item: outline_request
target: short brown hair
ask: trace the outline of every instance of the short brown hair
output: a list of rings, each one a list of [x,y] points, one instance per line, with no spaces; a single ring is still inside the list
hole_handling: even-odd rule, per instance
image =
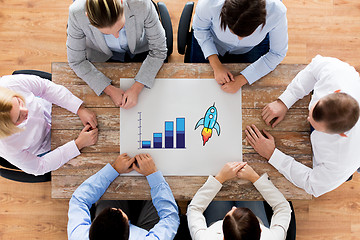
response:
[[[25,99],[19,94],[11,90],[6,88],[0,87],[0,138],[4,138],[12,135],[18,132],[22,131],[22,129],[17,127],[12,121],[10,116],[10,112],[12,108],[13,107],[12,102],[13,97],[17,97],[23,100],[24,104],[25,103]]]
[[[220,17],[221,23],[221,27],[225,32],[227,26],[235,34],[240,37],[246,37],[252,34],[256,29],[260,25],[264,26],[266,22],[266,5],[265,0],[225,0],[224,4],[221,10]]]
[[[88,18],[91,24],[95,27],[100,28],[109,27],[113,26],[122,15],[124,10],[123,5],[120,1],[121,0],[86,0],[86,10]]]
[[[113,209],[109,207],[103,210],[93,221],[90,227],[89,234],[89,240],[100,240],[104,239],[109,240],[127,240],[129,237],[129,225],[128,221],[119,210]]]
[[[322,98],[318,101],[313,109],[312,115],[313,119],[317,122],[324,122],[328,131],[332,133],[340,134],[350,130],[357,122],[359,118],[359,103],[351,96],[345,93],[340,92],[336,92],[328,95]]]
[[[258,219],[250,209],[246,208],[236,208],[231,215],[229,214],[226,215],[223,221],[223,232],[225,240],[260,240],[261,231]]]

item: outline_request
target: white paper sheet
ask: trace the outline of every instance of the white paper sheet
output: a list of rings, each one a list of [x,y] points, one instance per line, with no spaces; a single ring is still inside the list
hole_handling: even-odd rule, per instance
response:
[[[226,162],[235,161],[242,161],[242,125],[241,102],[241,90],[234,94],[229,94],[222,91],[214,79],[156,79],[152,89],[144,88],[139,96],[138,105],[128,110],[120,109],[120,153],[126,152],[131,156],[141,153],[149,153],[154,160],[158,169],[165,175],[185,175],[190,176],[216,174]],[[165,148],[165,141],[170,142],[171,138],[165,138],[165,121],[173,122],[173,148]],[[214,121],[208,128],[212,127],[212,135],[204,145],[202,131],[210,118],[217,118],[217,126]],[[120,79],[120,87],[125,90],[134,83],[134,79]],[[182,140],[181,121],[185,121],[185,144]],[[156,145],[162,148],[154,148],[154,132],[158,137],[161,133],[161,143],[159,143],[160,138],[156,138]],[[151,141],[151,148],[143,148],[143,141]],[[195,129],[196,124],[204,118],[204,124]],[[185,120],[179,120],[178,132],[176,121],[177,117]],[[177,141],[180,147],[184,144],[185,148],[177,148]],[[209,110],[208,116],[205,120],[206,111]],[[220,130],[219,136],[216,129]],[[211,108],[213,105],[216,109]]]

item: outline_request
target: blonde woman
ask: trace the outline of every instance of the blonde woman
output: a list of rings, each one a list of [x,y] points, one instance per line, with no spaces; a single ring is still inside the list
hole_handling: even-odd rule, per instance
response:
[[[127,109],[136,105],[139,94],[145,86],[149,88],[153,86],[155,77],[162,65],[167,55],[165,32],[160,22],[155,8],[151,0],[76,0],[69,8],[67,47],[68,61],[70,66],[78,76],[86,82],[94,91],[98,95],[104,93],[110,96],[115,105]],[[104,62],[107,61],[130,62],[143,61],[141,68],[135,77],[135,81],[133,85],[125,91],[112,85],[110,79],[97,69],[91,62]]]
[[[71,159],[79,155],[82,148],[96,143],[98,134],[96,115],[87,109],[82,104],[83,102],[64,87],[53,83],[37,76],[20,74],[16,75],[4,76],[0,78],[0,156],[27,173],[37,175],[42,175],[53,170],[57,169]],[[51,109],[52,103],[60,106],[78,115],[85,127],[76,139],[50,151]]]

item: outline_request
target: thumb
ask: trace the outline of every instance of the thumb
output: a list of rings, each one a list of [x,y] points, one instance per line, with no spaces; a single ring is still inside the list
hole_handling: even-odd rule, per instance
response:
[[[88,124],[86,124],[82,131],[83,132],[85,132],[89,130],[91,126]]]
[[[278,117],[272,125],[273,128],[277,125],[282,121],[282,118]]]
[[[134,162],[132,167],[136,172],[140,173],[140,168],[138,167],[137,166]]]
[[[230,78],[231,81],[235,81],[233,74],[230,72],[228,72],[228,74]]]
[[[269,139],[273,140],[274,139],[272,135],[264,129],[263,130],[263,131],[267,137]]]

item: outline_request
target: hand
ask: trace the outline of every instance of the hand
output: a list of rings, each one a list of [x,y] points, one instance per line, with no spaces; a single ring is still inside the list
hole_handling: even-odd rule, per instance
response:
[[[208,59],[212,68],[213,68],[214,72],[214,76],[217,83],[221,85],[229,82],[234,81],[234,78],[230,71],[225,67],[222,64],[219,59],[217,55],[214,54],[214,55],[209,56]]]
[[[139,173],[145,176],[147,176],[157,171],[155,164],[153,160],[149,154],[138,154],[140,155],[136,155],[135,158],[137,164],[133,164],[133,168]]]
[[[84,126],[86,126],[88,123],[94,130],[97,126],[97,123],[96,114],[93,112],[87,109],[82,105],[81,105],[77,112],[78,115]]]
[[[143,89],[144,85],[138,82],[136,82],[127,90],[126,91],[123,96],[121,107],[125,109],[128,109],[136,105],[137,103],[138,96],[142,89]]]
[[[253,183],[257,181],[260,177],[253,169],[252,167],[247,164],[245,166],[238,171],[237,176],[238,178],[248,180],[252,182]]]
[[[239,75],[235,77],[235,81],[233,81],[223,84],[221,87],[222,90],[228,93],[235,93],[243,86],[248,83],[248,82],[244,76],[240,74],[241,75]]]
[[[117,107],[121,107],[122,102],[123,98],[124,91],[120,88],[115,87],[112,85],[108,85],[104,90],[105,93],[110,96],[111,99]]]
[[[288,109],[284,103],[279,99],[275,101],[266,105],[262,111],[262,117],[267,125],[270,125],[271,121],[275,119],[276,119],[271,126],[274,127],[283,120],[285,116]]]
[[[273,136],[272,136],[265,130],[263,130],[267,138],[265,138],[255,125],[250,126],[247,126],[245,131],[246,135],[246,139],[249,144],[255,149],[255,151],[268,160],[269,160],[273,153],[275,149],[275,142]]]
[[[133,169],[133,163],[135,162],[135,158],[131,158],[126,154],[128,153],[124,153],[120,155],[119,155],[115,161],[111,164],[114,169],[120,174],[124,173],[128,173],[132,171]]]
[[[224,183],[226,181],[236,177],[237,173],[246,163],[242,162],[228,162],[230,163],[226,163],[220,171],[215,177],[220,183]]]
[[[98,130],[97,128],[93,129],[91,127],[88,123],[83,129],[76,140],[75,139],[75,144],[76,144],[79,150],[80,150],[85,147],[93,145],[97,142],[98,138]]]

